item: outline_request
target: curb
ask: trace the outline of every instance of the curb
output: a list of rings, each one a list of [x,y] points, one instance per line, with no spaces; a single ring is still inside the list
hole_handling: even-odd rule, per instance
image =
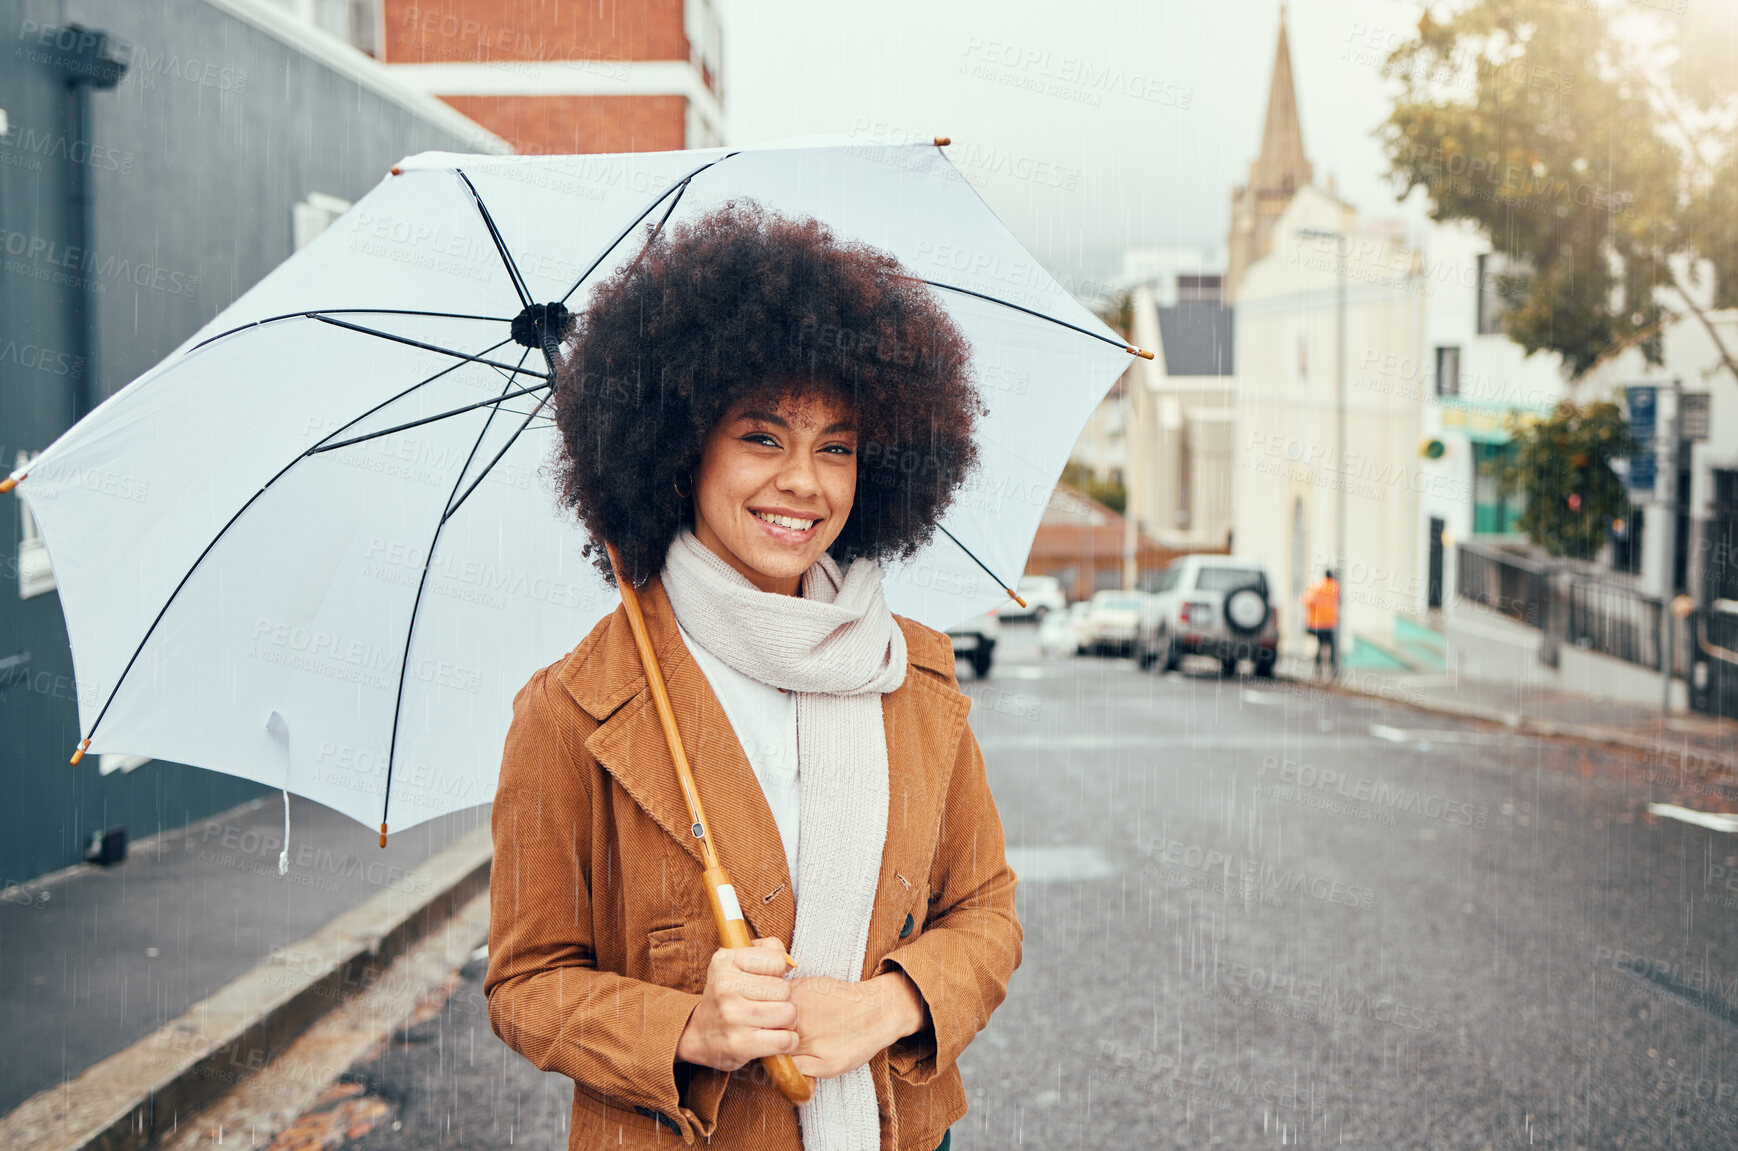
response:
[[[490,831],[485,825],[418,866],[431,881],[429,890],[413,895],[387,889],[343,913],[316,932],[281,950],[152,1034],[91,1067],[71,1081],[42,1091],[0,1119],[0,1147],[29,1151],[141,1151],[169,1133],[203,1106],[276,1058],[301,1033],[476,896],[487,889],[493,852]]]
[[[1495,724],[1519,733],[1547,738],[1565,739],[1664,756],[1676,755],[1686,760],[1693,759],[1728,773],[1738,774],[1738,760],[1714,751],[1699,747],[1686,740],[1672,741],[1663,735],[1641,736],[1617,730],[1529,717],[1521,713],[1445,701],[1434,701],[1417,694],[1363,690],[1334,683],[1296,679],[1289,682],[1336,694],[1378,699],[1428,713]]]

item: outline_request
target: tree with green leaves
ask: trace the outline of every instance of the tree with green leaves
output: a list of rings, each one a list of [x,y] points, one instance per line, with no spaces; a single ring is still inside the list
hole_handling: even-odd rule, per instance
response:
[[[1552,555],[1588,559],[1597,554],[1614,522],[1631,514],[1626,492],[1612,465],[1613,459],[1629,457],[1637,448],[1620,407],[1604,400],[1581,405],[1564,399],[1548,417],[1525,423],[1519,413],[1511,413],[1508,422],[1516,452],[1500,478],[1504,496],[1520,492],[1526,501],[1517,526]]]
[[[1078,461],[1070,460],[1065,466],[1059,481],[1069,486],[1120,514],[1125,513],[1127,501],[1126,487],[1120,482],[1110,479],[1099,480],[1090,468]]]
[[[1124,289],[1119,293],[1099,303],[1094,310],[1096,315],[1126,341],[1132,341],[1134,313],[1134,297],[1132,289]]]
[[[1617,349],[1638,347],[1650,363],[1660,363],[1662,328],[1681,317],[1693,317],[1711,337],[1725,368],[1738,381],[1731,340],[1711,322],[1709,311],[1738,305],[1738,70],[1731,67],[1738,45],[1726,6],[1706,3],[1601,5],[1574,0],[1470,0],[1439,17],[1427,8],[1412,39],[1390,53],[1383,73],[1400,84],[1390,115],[1379,131],[1400,197],[1424,188],[1434,219],[1473,221],[1518,271],[1498,277],[1495,288],[1509,306],[1505,330],[1528,351],[1557,351],[1574,377]],[[1713,285],[1695,280],[1704,265],[1712,269]]]

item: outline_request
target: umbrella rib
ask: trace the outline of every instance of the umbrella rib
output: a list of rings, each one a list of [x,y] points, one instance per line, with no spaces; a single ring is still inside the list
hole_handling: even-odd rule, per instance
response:
[[[311,453],[303,452],[294,457],[260,487],[230,518],[212,538],[194,561],[169,595],[136,647],[89,730],[83,737],[87,742],[92,738],[116,697],[121,686],[160,622],[183,588],[202,562],[252,504],[298,463]],[[413,384],[328,433],[321,443],[416,390],[459,368],[463,364],[454,364]],[[503,340],[485,350],[491,351],[511,341]]]
[[[334,443],[320,445],[307,450],[306,455],[318,454],[350,446],[485,407],[498,407],[506,400],[549,390],[554,386],[550,383],[544,383],[506,392],[496,397],[483,400],[380,430],[360,435]]]
[[[390,787],[396,750],[396,740],[403,700],[408,659],[416,621],[432,560],[442,531],[451,514],[449,509],[436,524],[430,546],[427,551],[407,627],[401,660],[401,669],[397,687],[384,784],[380,843],[384,848],[387,832],[387,817],[390,801]],[[458,473],[449,496],[449,505],[487,434],[498,408],[491,410]],[[521,368],[531,349],[527,347],[521,355],[520,364]]]
[[[563,305],[615,249],[663,200],[687,185],[696,175],[723,161],[740,153],[732,152],[698,167],[654,198],[636,218],[628,224],[579,277],[560,301]]]
[[[1136,350],[1123,341],[1114,339],[1079,326],[1003,299],[957,286],[918,277],[900,277],[915,280],[929,286],[970,296],[1016,310],[1039,319],[1064,327],[1132,353]]]
[[[310,317],[324,323],[466,361],[480,363],[501,371],[534,376],[548,380],[548,374],[465,353],[335,319],[324,313],[310,313]],[[511,341],[504,340],[493,347],[499,347]]]
[[[1004,582],[968,548],[943,525],[938,521],[935,526],[952,541],[1000,587],[1012,597],[1019,600],[1010,587]]]
[[[355,314],[404,315],[413,316],[475,320],[503,323],[511,323],[511,318],[469,314],[437,312],[401,309],[357,308],[335,308],[283,314],[262,318],[211,336],[190,348],[190,352],[248,329],[290,319],[315,318],[321,315]]]
[[[523,306],[529,307],[533,302],[524,281],[515,264],[490,214],[471,180],[461,169],[453,169],[465,184],[470,192]]]
[[[443,517],[443,523],[453,515],[507,452],[548,401],[550,395],[546,395],[536,408],[526,415],[525,419],[496,455],[482,470],[456,502],[453,502]]]

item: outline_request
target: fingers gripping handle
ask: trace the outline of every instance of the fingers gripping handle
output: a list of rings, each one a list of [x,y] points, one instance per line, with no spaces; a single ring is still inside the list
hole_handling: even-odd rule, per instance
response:
[[[747,947],[752,945],[752,935],[742,913],[728,875],[722,867],[707,869],[704,875],[704,884],[723,948]],[[813,1093],[814,1082],[801,1073],[788,1054],[762,1057],[761,1063],[781,1093],[794,1104],[805,1103]]]

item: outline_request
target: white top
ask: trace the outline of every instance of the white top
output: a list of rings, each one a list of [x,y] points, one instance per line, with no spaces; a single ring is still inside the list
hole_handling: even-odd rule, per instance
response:
[[[756,776],[780,834],[795,899],[798,870],[797,859],[801,789],[798,757],[796,695],[755,679],[732,668],[700,644],[678,623],[678,632],[713,689]]]

